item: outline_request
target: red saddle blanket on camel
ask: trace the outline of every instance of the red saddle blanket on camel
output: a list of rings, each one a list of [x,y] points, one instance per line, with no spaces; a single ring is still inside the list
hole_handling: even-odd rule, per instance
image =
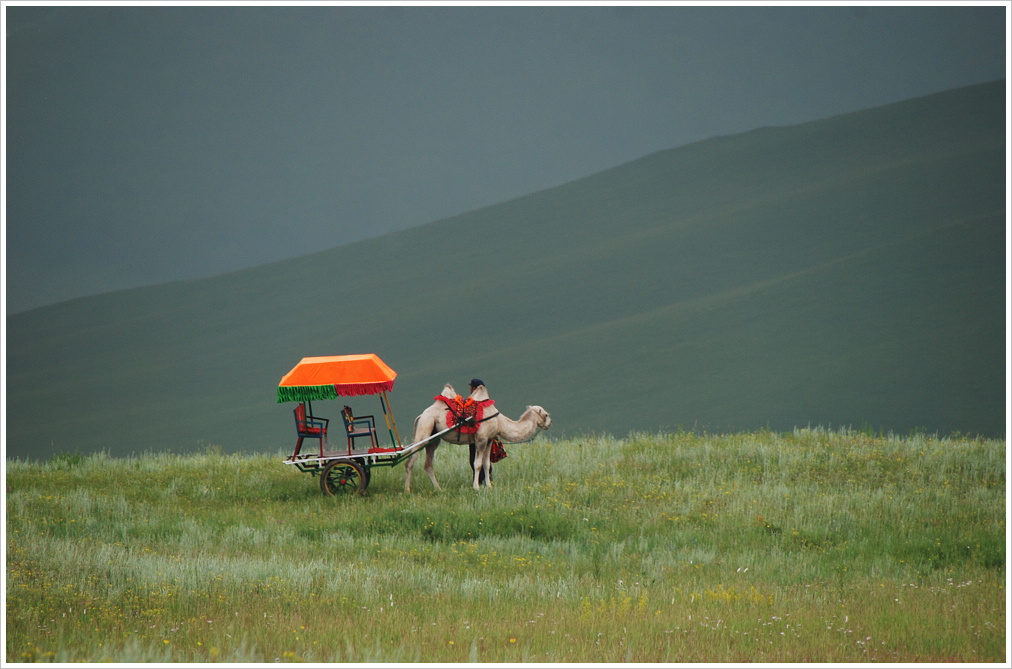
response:
[[[448,409],[446,417],[447,427],[454,427],[459,425],[459,431],[463,434],[475,434],[478,429],[478,424],[484,419],[484,409],[495,404],[493,399],[477,401],[471,398],[464,399],[459,395],[452,399],[442,395],[438,395],[434,399],[445,403]],[[465,423],[470,418],[475,419]]]

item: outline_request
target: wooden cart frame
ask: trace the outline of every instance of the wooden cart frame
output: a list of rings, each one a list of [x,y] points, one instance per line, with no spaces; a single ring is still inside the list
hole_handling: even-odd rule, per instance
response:
[[[278,403],[297,401],[305,410],[295,409],[298,440],[293,453],[282,462],[320,478],[321,491],[329,496],[356,495],[365,493],[370,481],[372,467],[393,467],[413,455],[428,443],[458,426],[449,427],[418,442],[406,445],[401,443],[387,393],[392,389],[396,373],[374,354],[353,355],[304,358],[281,379],[278,388]],[[391,443],[389,447],[380,447],[373,434],[369,448],[356,448],[353,438],[347,438],[347,447],[331,449],[329,421],[315,417],[312,412],[312,400],[332,400],[343,396],[378,395]],[[320,440],[317,453],[302,453],[301,448],[305,438]],[[343,439],[348,436],[349,423],[344,421],[344,432],[339,435]]]

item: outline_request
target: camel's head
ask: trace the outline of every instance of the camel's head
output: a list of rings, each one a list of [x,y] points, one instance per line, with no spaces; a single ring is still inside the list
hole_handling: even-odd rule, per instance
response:
[[[552,420],[550,415],[544,408],[534,405],[536,406],[528,406],[527,409],[534,412],[536,414],[538,427],[542,429],[548,429],[551,425]]]

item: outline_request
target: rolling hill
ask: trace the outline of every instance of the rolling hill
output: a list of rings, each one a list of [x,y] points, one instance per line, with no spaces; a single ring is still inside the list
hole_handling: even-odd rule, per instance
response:
[[[279,378],[303,356],[374,352],[400,373],[390,398],[401,435],[447,380],[464,392],[469,378],[482,377],[502,412],[517,417],[527,404],[541,404],[553,414],[553,432],[564,434],[692,429],[713,431],[817,425],[998,435],[1005,432],[1005,191],[1005,81],[1001,80],[791,127],[764,128],[666,150],[562,186],[401,232],[230,274],[79,299],[7,317],[6,457],[44,457],[55,452],[105,450],[115,455],[152,450],[187,451],[215,444],[227,451],[274,451],[294,445],[291,406],[275,403]],[[379,413],[376,398],[352,398],[357,413]],[[339,404],[314,406],[336,421]]]

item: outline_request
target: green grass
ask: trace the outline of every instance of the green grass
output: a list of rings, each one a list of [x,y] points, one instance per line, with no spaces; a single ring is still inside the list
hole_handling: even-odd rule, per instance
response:
[[[509,446],[509,458],[494,467],[495,489],[473,492],[463,447],[442,446],[435,467],[444,490],[436,492],[418,467],[411,495],[403,493],[403,468],[375,469],[367,497],[322,497],[315,479],[280,463],[283,455],[151,454],[130,458],[66,455],[41,463],[6,461],[6,661],[613,662],[997,662],[1006,660],[1005,447],[1002,441],[814,429],[790,432],[633,434],[624,439],[601,436]]]

